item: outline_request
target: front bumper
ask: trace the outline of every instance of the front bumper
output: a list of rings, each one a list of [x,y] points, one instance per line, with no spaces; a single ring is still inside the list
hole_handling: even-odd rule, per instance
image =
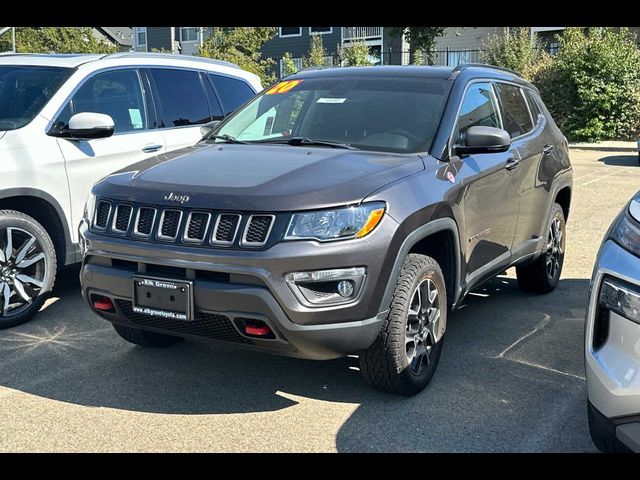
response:
[[[386,313],[380,309],[381,293],[386,286],[385,276],[388,243],[398,225],[391,217],[385,216],[374,233],[362,239],[328,243],[309,241],[283,242],[262,251],[240,251],[198,248],[182,245],[164,245],[126,240],[94,234],[81,225],[81,240],[85,253],[80,276],[83,296],[88,302],[93,294],[105,296],[113,299],[116,309],[115,313],[96,312],[109,321],[154,331],[202,339],[226,340],[256,349],[292,356],[317,359],[335,358],[367,348],[376,338]],[[135,314],[131,308],[133,285],[132,276],[137,274],[178,279],[193,280],[196,321],[192,322],[159,319]],[[366,276],[359,294],[354,301],[343,305],[311,306],[302,304],[285,280],[286,274],[291,272],[353,267],[366,267]],[[246,336],[238,324],[238,319],[263,320],[275,334],[275,339],[263,339]]]
[[[609,279],[613,281],[620,280],[628,284],[637,286],[640,292],[640,259],[625,250],[611,240],[607,240],[601,249],[591,283],[585,330],[586,377],[589,402],[602,417],[612,422],[613,427],[608,430],[617,440],[633,450],[640,449],[640,374],[640,324],[626,318],[613,311],[608,311],[606,316],[598,306],[601,289],[604,280]]]

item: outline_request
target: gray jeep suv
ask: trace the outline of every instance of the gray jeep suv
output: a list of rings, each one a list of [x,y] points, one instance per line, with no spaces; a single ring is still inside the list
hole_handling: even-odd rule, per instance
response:
[[[256,350],[313,359],[327,359],[358,353],[363,375],[379,389],[406,395],[416,394],[429,383],[442,353],[448,313],[460,305],[468,291],[515,264],[521,287],[547,293],[557,286],[563,261],[572,182],[567,143],[543,104],[536,89],[513,72],[481,65],[468,65],[456,68],[389,66],[305,70],[273,85],[238,110],[195,146],[154,157],[112,174],[93,187],[80,228],[84,258],[81,272],[82,294],[94,311],[109,321],[123,338],[139,346],[166,347],[183,337],[230,342]]]

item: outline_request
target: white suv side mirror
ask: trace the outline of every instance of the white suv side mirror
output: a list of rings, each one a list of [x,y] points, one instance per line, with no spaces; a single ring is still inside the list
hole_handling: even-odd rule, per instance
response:
[[[82,112],[71,117],[68,129],[57,132],[57,136],[73,139],[93,139],[110,137],[114,132],[115,125],[111,116],[105,114],[89,112]]]

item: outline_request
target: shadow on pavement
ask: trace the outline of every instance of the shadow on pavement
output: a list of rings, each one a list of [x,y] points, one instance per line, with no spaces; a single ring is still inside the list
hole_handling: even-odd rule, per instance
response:
[[[622,166],[624,167],[639,166],[638,154],[630,154],[628,155],[612,155],[603,157],[598,160],[606,165],[611,166]]]
[[[76,271],[65,271],[54,294],[65,296],[45,309],[33,322],[0,332],[0,385],[31,394],[80,405],[167,414],[220,414],[275,411],[297,404],[289,395],[335,402],[359,403],[359,407],[337,433],[336,444],[339,451],[529,451],[546,450],[577,451],[593,450],[587,431],[582,359],[582,329],[588,279],[563,279],[555,292],[544,297],[521,292],[512,278],[498,277],[468,297],[465,307],[451,315],[440,366],[427,390],[414,398],[402,398],[375,392],[360,378],[355,357],[319,362],[271,356],[222,345],[182,342],[168,349],[146,349],[129,345],[114,332],[109,324],[89,311],[80,297]],[[558,355],[567,374],[559,374],[545,369]],[[545,347],[559,332],[565,335],[552,350]],[[500,356],[505,349],[537,327],[537,331]],[[528,352],[536,340],[543,348]],[[536,351],[543,351],[542,358],[536,358]]]

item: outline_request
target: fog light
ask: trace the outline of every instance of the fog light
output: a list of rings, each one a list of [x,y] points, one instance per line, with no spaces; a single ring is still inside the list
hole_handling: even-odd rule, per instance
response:
[[[285,278],[290,288],[296,297],[303,305],[316,306],[334,305],[352,302],[357,299],[364,283],[367,270],[363,267],[350,267],[346,268],[301,272],[294,272],[287,274]]]
[[[351,281],[347,281],[343,280],[338,283],[338,292],[341,296],[345,298],[349,298],[353,295],[354,289],[353,284]]]

